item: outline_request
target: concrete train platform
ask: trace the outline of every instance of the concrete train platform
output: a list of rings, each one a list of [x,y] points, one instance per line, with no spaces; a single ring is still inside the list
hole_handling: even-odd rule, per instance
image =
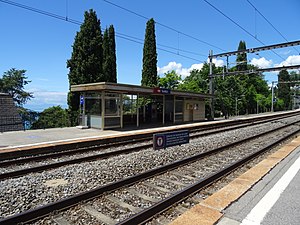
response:
[[[296,225],[300,224],[300,171],[299,173],[300,165],[300,147],[297,147],[292,153],[281,162],[260,181],[254,186],[243,196],[224,211],[224,216],[217,225],[236,225],[240,224],[245,225],[252,225],[256,224],[269,225],[282,225],[287,224],[292,225]]]
[[[231,182],[220,190],[192,208],[173,221],[170,225],[214,225],[273,225],[284,225],[282,224],[296,225],[300,224],[300,165],[300,136],[289,143]]]
[[[33,130],[20,131],[8,132],[0,133],[0,152],[2,148],[17,147],[24,146],[28,146],[40,144],[60,142],[68,141],[73,140],[78,140],[88,138],[92,138],[101,137],[107,135],[117,134],[121,132],[118,131],[108,130],[103,131],[98,129],[79,129],[75,127],[67,127],[63,128],[56,128]]]
[[[113,138],[123,137],[149,133],[162,132],[166,131],[170,129],[185,129],[189,128],[196,127],[213,123],[218,123],[221,121],[213,121],[211,122],[201,122],[190,124],[186,124],[169,126],[149,127],[145,126],[138,129],[134,127],[127,129],[105,130],[96,129],[92,128],[86,129],[82,129],[75,127],[57,128],[53,128],[42,130],[35,130],[17,131],[0,133],[0,153],[6,151],[13,151],[13,149],[25,149],[34,148],[40,146],[42,147],[48,145],[48,146],[61,145],[69,143],[73,143],[80,142],[89,141],[108,138],[112,139]]]
[[[262,117],[268,115],[286,113],[284,112],[278,112],[272,113],[264,113],[232,117],[226,120],[222,118],[218,118],[214,121],[206,121],[187,124],[154,127],[151,124],[151,127],[147,126],[136,128],[138,127],[130,127],[126,129],[104,130],[90,128],[88,129],[79,129],[75,127],[56,128],[33,130],[20,131],[6,132],[0,133],[0,152],[5,150],[13,148],[35,146],[39,145],[81,141],[87,139],[92,139],[103,138],[111,136],[116,136],[136,133],[155,132],[160,132],[169,129],[175,129],[180,128],[184,129],[197,126],[200,126],[213,123],[220,123],[227,122],[233,120],[241,120],[249,118]]]

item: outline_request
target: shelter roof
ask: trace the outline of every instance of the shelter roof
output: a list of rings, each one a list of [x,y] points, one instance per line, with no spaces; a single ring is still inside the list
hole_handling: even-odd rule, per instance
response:
[[[71,92],[90,92],[105,91],[117,93],[130,94],[136,94],[157,95],[165,95],[154,90],[158,88],[146,87],[142,86],[125,84],[117,83],[104,82],[100,82],[98,83],[92,83],[75,85],[71,85]],[[171,90],[169,95],[174,95],[180,97],[187,97],[208,98],[214,98],[214,95],[206,94],[204,93],[190,92],[175,90]],[[163,89],[165,88],[160,88]]]

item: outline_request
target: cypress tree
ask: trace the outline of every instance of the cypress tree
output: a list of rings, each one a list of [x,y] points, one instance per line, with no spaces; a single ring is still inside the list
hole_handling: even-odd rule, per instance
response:
[[[242,71],[247,70],[247,54],[245,53],[240,53],[242,54],[238,54],[236,59],[237,65],[237,69],[238,71]],[[240,41],[238,48],[238,51],[242,50],[246,50],[246,45],[245,41]]]
[[[286,71],[288,70],[281,70],[278,76],[278,98],[282,99],[284,101],[284,105],[285,109],[289,109],[290,107],[291,99],[291,95],[290,84],[288,83],[280,83],[282,82],[286,82],[290,81],[290,77],[288,72]]]
[[[71,58],[67,62],[67,68],[69,68],[69,72],[68,76],[70,85],[98,82],[104,81],[103,71],[102,66],[103,55],[102,50],[102,36],[101,32],[100,21],[97,17],[96,12],[91,9],[91,10],[85,12],[84,17],[84,21],[80,28],[80,32],[77,32],[73,46],[73,50]],[[78,93],[68,93],[68,101],[71,124],[72,126],[77,124],[78,113],[79,105],[79,98]]]
[[[103,71],[105,79],[105,81],[109,81],[111,74],[112,73],[110,64],[111,64],[109,48],[109,44],[108,29],[106,28],[103,35],[103,46],[102,44],[103,50]]]
[[[111,25],[108,30],[106,27],[103,38],[103,71],[105,79],[105,81],[109,82],[113,82],[116,83],[117,81],[116,61],[115,42],[115,35],[113,26]]]
[[[111,67],[112,71],[111,80],[109,81],[117,83],[117,72],[116,55],[116,50],[115,35],[115,31],[113,25],[110,25],[108,32],[109,40],[110,54],[112,61]]]
[[[145,38],[144,42],[143,55],[143,61],[142,78],[141,82],[142,86],[154,87],[158,85],[157,68],[157,56],[156,47],[155,26],[155,22],[153,18],[152,18],[147,22],[146,27]]]

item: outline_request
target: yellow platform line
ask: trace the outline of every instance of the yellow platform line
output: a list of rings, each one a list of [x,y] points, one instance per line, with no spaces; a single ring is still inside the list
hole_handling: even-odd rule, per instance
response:
[[[200,203],[196,205],[173,221],[170,225],[212,225],[216,223],[223,216],[223,212],[230,204],[234,202],[238,199],[254,185],[259,181],[273,168],[281,161],[285,158],[299,146],[300,146],[300,136],[287,144],[274,153],[270,155],[259,163],[235,179],[217,192],[207,198]]]

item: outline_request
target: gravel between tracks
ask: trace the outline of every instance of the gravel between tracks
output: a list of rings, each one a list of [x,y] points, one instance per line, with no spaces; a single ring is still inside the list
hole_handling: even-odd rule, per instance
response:
[[[122,179],[126,177],[134,175],[159,166],[165,165],[176,160],[182,159],[192,155],[198,154],[216,147],[221,146],[231,141],[245,138],[259,133],[266,130],[273,130],[274,128],[282,126],[282,123],[268,123],[268,125],[259,125],[252,127],[236,130],[192,140],[189,144],[173,147],[160,151],[154,151],[152,148],[133,153],[127,155],[123,155],[107,159],[71,165],[51,170],[45,171],[41,173],[34,173],[19,178],[4,180],[0,182],[0,218],[6,217],[42,205],[85,191],[90,190],[99,186]],[[66,181],[66,184],[53,187],[45,184],[47,180],[62,179]],[[295,121],[295,117],[281,120],[287,122]]]

